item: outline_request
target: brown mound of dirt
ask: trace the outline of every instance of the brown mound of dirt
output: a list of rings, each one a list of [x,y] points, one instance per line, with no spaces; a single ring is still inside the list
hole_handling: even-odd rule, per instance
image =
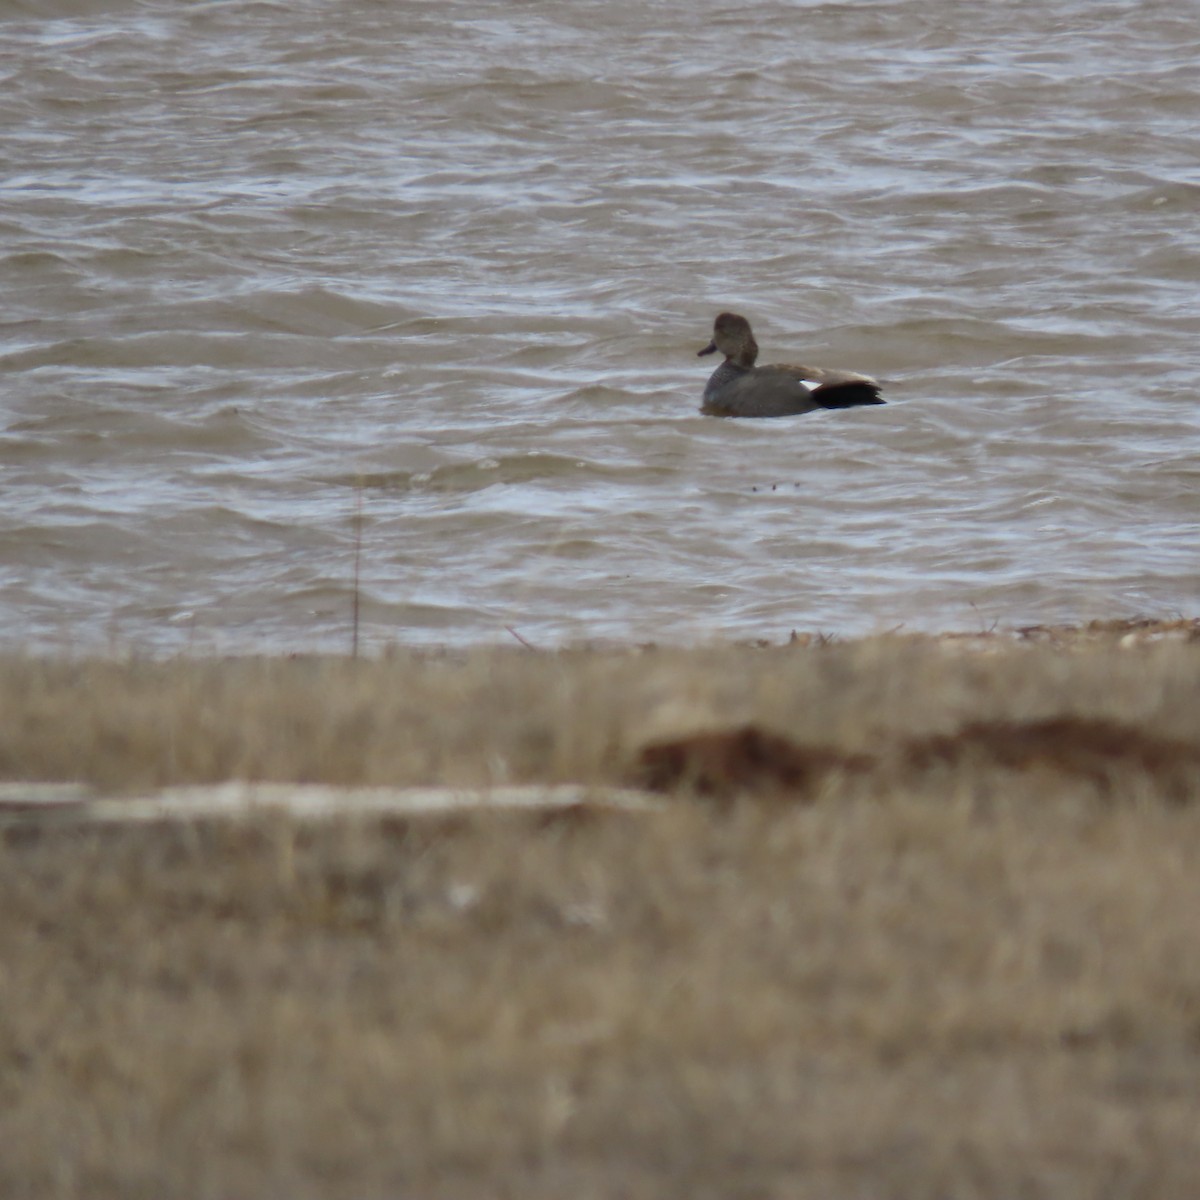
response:
[[[922,772],[940,765],[953,766],[968,763],[1018,770],[1046,768],[1085,779],[1106,791],[1116,770],[1133,770],[1150,777],[1173,797],[1180,798],[1187,787],[1185,776],[1200,769],[1200,748],[1183,741],[1159,737],[1132,726],[1111,721],[1068,716],[1060,716],[1032,722],[995,721],[967,723],[955,733],[910,740],[902,753],[906,766]]]
[[[655,791],[686,790],[701,795],[724,799],[740,792],[764,792],[769,791],[810,792],[827,773],[837,770],[862,770],[870,766],[871,759],[825,747],[805,747],[749,724],[733,731],[708,731],[679,738],[651,743],[641,750],[635,770],[637,784]]]
[[[1133,771],[1150,780],[1170,798],[1181,803],[1189,793],[1189,782],[1200,770],[1200,747],[1176,739],[1164,738],[1118,722],[1061,715],[1037,721],[985,721],[968,723],[953,733],[904,740],[894,754],[878,758],[841,751],[828,746],[806,746],[750,724],[733,730],[713,730],[648,744],[640,751],[634,771],[634,783],[658,792],[683,791],[724,800],[738,794],[780,792],[810,795],[828,773],[835,771],[924,772],[944,767],[1025,771],[1046,769],[1085,780],[1106,795],[1117,773]]]

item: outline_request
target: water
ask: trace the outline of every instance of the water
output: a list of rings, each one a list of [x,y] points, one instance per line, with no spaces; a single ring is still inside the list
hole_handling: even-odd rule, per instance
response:
[[[1200,344],[1200,30],[1192,3],[765,3],[728,8],[697,0],[507,0],[91,3],[0,0],[0,254],[5,302],[0,319],[0,627],[7,648],[238,651],[348,649],[359,519],[363,645],[528,642],[783,637],[791,630],[943,629],[1196,611]],[[762,422],[706,419],[696,409],[712,360],[695,358],[722,308],[750,316],[766,362],[796,360],[866,371],[885,380],[888,406]]]

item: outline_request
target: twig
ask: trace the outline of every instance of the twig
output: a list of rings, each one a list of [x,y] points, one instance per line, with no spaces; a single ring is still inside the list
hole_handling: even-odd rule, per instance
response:
[[[362,528],[362,480],[360,475],[356,488],[356,508],[354,524],[354,557],[353,580],[352,625],[352,659],[357,659],[359,642],[360,608],[360,575]]]
[[[506,631],[510,633],[520,644],[531,651],[537,649],[532,644],[511,626],[505,626]]]

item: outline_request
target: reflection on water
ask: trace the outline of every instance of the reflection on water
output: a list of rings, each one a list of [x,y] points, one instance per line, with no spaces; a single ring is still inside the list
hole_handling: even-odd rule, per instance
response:
[[[366,643],[506,640],[509,625],[537,645],[586,638],[774,637],[796,629],[942,628],[1195,610],[1200,576],[1194,556],[1200,253],[1197,30],[1190,4],[999,7],[864,5],[565,4],[501,10],[479,0],[436,6],[339,5],[248,3],[100,6],[77,0],[44,14],[0,7],[7,118],[0,132],[0,247],[5,279],[0,605],[9,646],[315,650],[347,647],[358,505]],[[752,318],[764,360],[860,368],[886,380],[889,406],[755,423],[700,418],[696,408],[711,362],[694,356],[725,307]]]

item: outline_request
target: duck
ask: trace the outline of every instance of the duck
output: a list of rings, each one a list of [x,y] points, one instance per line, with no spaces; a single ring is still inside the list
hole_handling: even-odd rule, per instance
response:
[[[724,361],[711,376],[706,386],[700,411],[707,415],[740,418],[768,418],[802,414],[822,409],[842,409],[859,406],[884,404],[879,382],[869,376],[853,372],[796,365],[755,366],[758,350],[749,321],[738,313],[724,312],[715,317],[712,341],[697,353],[701,356],[719,352],[725,355]]]

